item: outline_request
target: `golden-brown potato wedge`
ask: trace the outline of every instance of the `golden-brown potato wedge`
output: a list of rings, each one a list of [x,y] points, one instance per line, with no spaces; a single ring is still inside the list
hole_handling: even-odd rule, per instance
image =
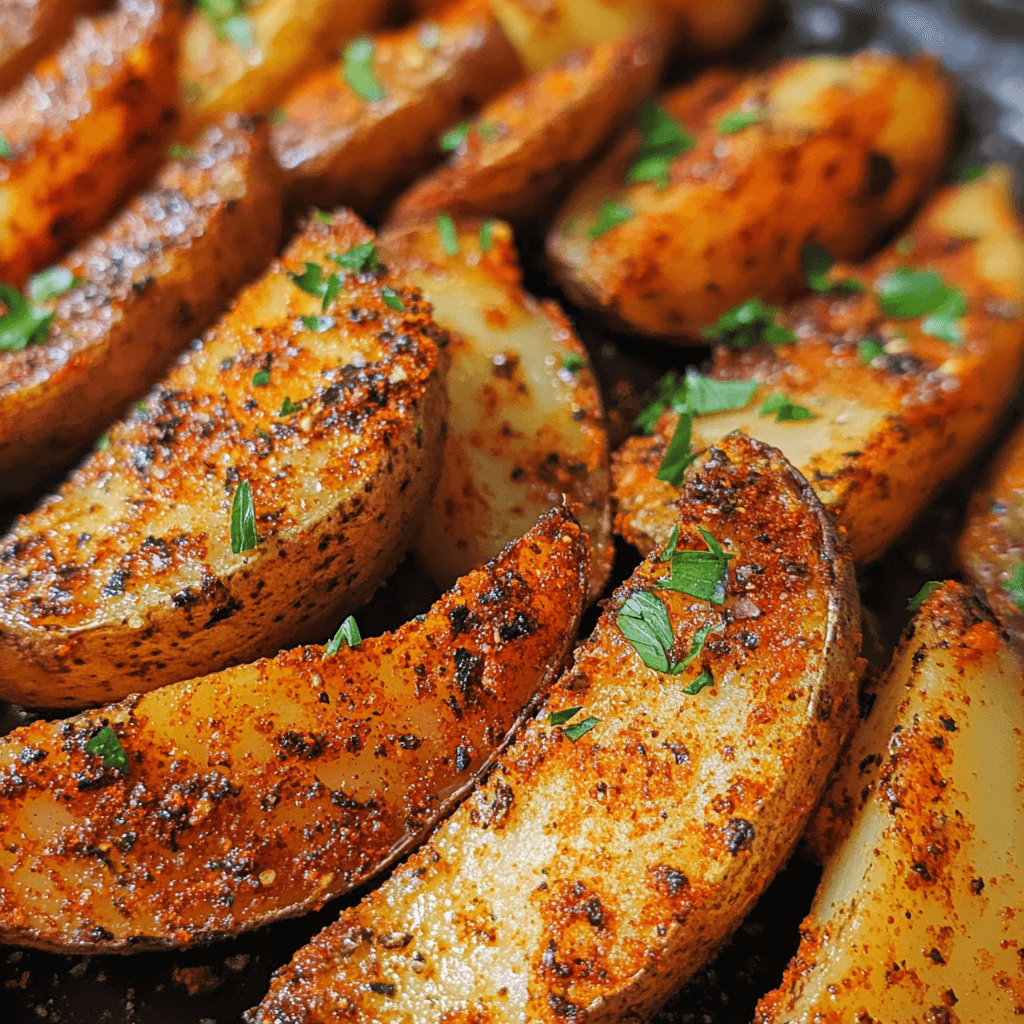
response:
[[[700,329],[752,294],[771,302],[794,296],[804,285],[800,249],[813,239],[844,260],[861,257],[888,227],[905,215],[942,168],[951,121],[951,88],[932,59],[903,59],[870,51],[851,57],[813,57],[786,61],[768,73],[752,75],[710,112],[693,148],[672,160],[667,188],[650,181],[625,184],[640,136],[625,142],[576,189],[546,241],[548,256],[562,284],[581,304],[596,308],[626,329],[701,343]],[[692,106],[685,88],[661,100],[673,117]]]
[[[392,221],[414,219],[444,210],[455,216],[498,216],[517,222],[547,216],[577,168],[624,124],[657,81],[664,56],[664,38],[653,30],[603,43],[590,50],[574,51],[554,65],[491,102],[474,119],[450,161],[413,186],[397,203],[390,216]]]
[[[967,577],[985,589],[987,600],[1019,647],[1024,648],[1024,582],[1021,567],[1024,563],[1024,426],[1019,426],[1003,445],[991,467],[985,485],[972,498],[963,530],[957,544],[960,563]]]
[[[382,232],[380,245],[386,259],[430,302],[436,322],[450,333],[448,386],[450,405],[443,468],[416,546],[417,557],[442,587],[487,560],[564,495],[574,505],[592,546],[590,598],[595,601],[605,587],[612,563],[608,455],[600,395],[582,346],[557,303],[535,301],[523,288],[511,229],[503,222],[461,222],[457,225],[432,222]]]
[[[441,347],[445,339],[418,293],[388,271],[348,272],[329,258],[372,240],[372,233],[349,212],[314,218],[289,248],[154,388],[142,409],[111,430],[109,447],[92,455],[61,490],[15,524],[0,546],[0,697],[24,704],[66,707],[98,703],[274,653],[291,642],[321,638],[338,618],[367,600],[411,546],[439,467],[445,403]],[[338,273],[336,299],[320,294],[331,270]]]
[[[567,510],[554,510],[486,567],[465,577],[420,620],[332,655],[323,648],[306,647],[190,682],[180,683],[61,722],[36,723],[0,739],[0,940],[58,951],[131,951],[211,940],[313,909],[371,877],[412,847],[458,800],[500,749],[540,688],[549,686],[575,641],[588,578],[586,537]],[[105,741],[107,757],[89,749]]]
[[[524,73],[518,57],[503,33],[486,0],[460,0],[433,19],[375,37],[372,63],[385,97],[370,103],[348,85],[335,65],[302,81],[290,94],[273,129],[273,146],[286,175],[291,201],[303,211],[310,203],[328,207],[340,202],[369,213],[437,161],[439,137],[446,127],[516,81]]]
[[[845,526],[855,561],[866,562],[878,557],[907,527],[932,496],[965,466],[996,422],[1013,391],[1024,352],[1024,228],[1015,212],[1005,168],[993,168],[982,180],[942,190],[922,212],[907,235],[854,274],[869,289],[862,294],[826,294],[798,302],[783,315],[782,322],[796,332],[796,344],[758,345],[741,352],[722,345],[715,350],[709,375],[718,380],[756,380],[758,389],[744,409],[695,418],[694,437],[698,447],[739,428],[781,449],[814,486],[820,498]],[[677,418],[666,412],[651,438],[631,438],[613,458],[613,494],[616,505],[616,530],[646,553],[665,542],[674,522],[678,488],[656,478]],[[936,272],[966,298],[967,313],[957,321],[964,342],[960,347],[924,332],[925,319],[887,320],[872,290],[882,276],[898,267]],[[815,418],[779,422],[777,416],[761,414],[765,399],[779,393]]]
[[[1024,704],[1021,700],[1022,663],[1000,636],[1001,631],[988,609],[964,587],[949,583],[929,598],[903,638],[869,718],[864,722],[829,794],[841,826],[827,853],[823,878],[809,916],[801,927],[802,942],[781,986],[758,1005],[757,1024],[837,1024],[856,1021],[900,1022],[1008,1022],[1024,1009],[1020,951],[1021,882],[1024,871],[1024,807],[1019,789],[1024,772]]]
[[[659,0],[660,4],[675,17],[675,46],[681,50],[705,53],[716,53],[734,46],[745,39],[760,19],[766,6],[765,0],[721,0],[717,3],[706,0]]]
[[[0,493],[25,494],[77,461],[130,400],[143,394],[177,354],[221,312],[238,289],[265,268],[275,254],[280,238],[281,181],[265,132],[231,118],[222,127],[210,127],[195,151],[167,164],[151,189],[138,196],[104,229],[57,265],[73,284],[60,297],[37,304],[40,311],[54,314],[48,332],[38,344],[0,355]]]
[[[102,0],[0,0],[0,94],[17,85],[36,63],[69,32],[77,15],[99,7]]]
[[[298,952],[249,1019],[254,1024],[351,1020],[598,1021],[642,1020],[725,940],[789,854],[820,791],[854,711],[859,646],[857,597],[851,562],[837,547],[834,526],[803,479],[767,446],[732,436],[693,467],[678,515],[680,547],[710,554],[698,528],[708,530],[732,558],[722,607],[651,585],[668,574],[668,563],[650,558],[613,597],[591,637],[577,651],[574,665],[483,784],[393,877]],[[669,631],[671,647],[661,655],[680,662],[707,628],[715,629],[691,665],[675,676],[649,668],[619,627],[628,605],[644,597],[668,614],[651,632]],[[551,724],[550,714],[577,707],[581,730]],[[697,693],[707,672],[715,682]],[[399,948],[388,936],[409,936]]]
[[[0,137],[5,138],[10,155],[0,158],[0,280],[20,286],[31,273],[48,265],[56,255],[100,226],[128,192],[148,179],[162,161],[175,121],[175,63],[181,14],[174,1],[120,0],[113,12],[78,21],[69,40],[53,56],[43,61],[14,91],[0,99]]]
[[[245,6],[243,35],[251,38],[236,40],[221,31],[197,8],[188,19],[182,39],[180,73],[182,89],[183,137],[189,138],[207,124],[220,120],[226,113],[260,113],[272,108],[298,79],[335,61],[340,44],[347,38],[375,27],[385,13],[386,0],[255,0]]]

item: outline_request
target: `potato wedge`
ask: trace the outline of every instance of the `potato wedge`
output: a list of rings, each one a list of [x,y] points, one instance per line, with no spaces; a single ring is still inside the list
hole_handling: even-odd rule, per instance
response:
[[[518,222],[548,216],[578,167],[624,124],[658,79],[665,53],[664,37],[652,29],[597,45],[592,50],[574,51],[553,66],[492,101],[475,117],[451,160],[414,185],[396,204],[389,218],[393,221],[415,219],[443,210],[455,216],[495,216]]]
[[[191,138],[206,124],[216,122],[229,113],[258,113],[270,110],[298,79],[335,61],[341,43],[351,36],[375,28],[386,12],[386,0],[256,0],[246,4],[241,20],[241,34],[234,35],[222,25],[215,25],[197,8],[188,19],[182,39],[180,68],[182,117],[181,137]]]
[[[111,430],[109,447],[92,455],[60,491],[15,523],[0,548],[0,697],[23,704],[68,707],[102,702],[274,653],[295,640],[316,639],[370,596],[411,546],[439,467],[445,403],[441,346],[445,339],[418,293],[386,270],[349,272],[329,260],[374,238],[355,216],[345,211],[313,220],[261,279],[241,292],[234,306],[152,391],[142,409]],[[336,298],[320,294],[331,270],[338,272]]]
[[[1024,1010],[1020,955],[1021,878],[1024,871],[1024,808],[1019,795],[1024,770],[1024,704],[1021,700],[1022,663],[1000,636],[1000,628],[986,607],[967,588],[949,583],[928,599],[902,640],[870,717],[862,726],[831,794],[847,834],[827,854],[822,881],[809,916],[801,927],[802,942],[781,986],[758,1005],[757,1024],[829,1024],[864,1020],[910,1024],[938,1021],[981,1022],[1009,1021]]]
[[[266,1000],[248,1016],[251,1024],[358,1020],[614,1021],[643,1019],[723,943],[790,852],[820,792],[853,713],[858,663],[858,604],[851,562],[836,546],[835,528],[804,481],[771,448],[734,436],[692,468],[678,520],[680,548],[709,551],[697,528],[704,528],[733,556],[722,608],[671,590],[651,590],[654,579],[666,577],[668,563],[648,559],[613,597],[591,637],[577,650],[575,664],[483,784],[392,878],[313,940],[276,976]],[[717,628],[690,666],[675,676],[650,669],[616,624],[640,594],[669,612],[663,626],[675,642],[661,657],[682,661],[706,627]],[[592,731],[555,726],[549,715],[577,707]],[[399,950],[386,936],[410,936]],[[697,694],[706,672],[715,682]]]
[[[134,951],[207,941],[311,910],[361,883],[404,854],[453,806],[500,749],[540,688],[549,687],[574,643],[588,580],[588,541],[567,509],[555,509],[486,567],[465,577],[421,619],[332,655],[321,647],[305,647],[189,682],[180,683],[61,722],[35,722],[0,741],[0,940],[62,952]],[[99,757],[85,745],[102,735],[115,752]]]
[[[985,588],[987,600],[1019,648],[1024,649],[1024,611],[1021,598],[1024,555],[1024,426],[1019,426],[1003,444],[990,469],[984,486],[972,498],[963,529],[957,543],[958,558],[965,574],[973,582]]]
[[[805,285],[799,253],[807,241],[817,241],[840,259],[857,259],[912,207],[943,167],[951,122],[951,88],[931,58],[903,59],[870,51],[851,57],[811,57],[785,61],[770,72],[751,76],[711,112],[693,147],[672,159],[667,188],[654,181],[623,183],[637,153],[636,143],[620,147],[581,184],[560,213],[547,241],[547,255],[561,283],[578,302],[601,312],[625,329],[702,344],[700,329],[752,294],[772,303],[796,295]],[[686,94],[698,83],[662,98],[663,107],[674,116],[692,105]],[[619,211],[618,224],[609,227],[608,209]]]
[[[18,84],[34,65],[68,33],[77,15],[98,8],[103,0],[1,0],[0,5],[0,93],[6,92]]]
[[[590,599],[597,600],[607,581],[614,553],[611,537],[608,454],[600,393],[587,361],[587,354],[556,302],[539,302],[524,291],[511,229],[503,222],[463,222],[442,228],[434,221],[382,232],[380,245],[386,259],[430,302],[436,322],[451,334],[448,382],[450,406],[443,468],[416,546],[417,558],[442,587],[490,558],[564,495],[574,506],[591,543]]]
[[[522,65],[485,0],[463,0],[443,10],[436,19],[420,22],[397,32],[382,33],[374,39],[373,69],[386,96],[371,103],[350,88],[336,64],[302,81],[286,99],[273,130],[273,144],[279,162],[285,170],[291,201],[303,212],[310,203],[326,207],[342,202],[364,212],[373,211],[438,160],[438,138],[451,124],[515,82],[523,73]]]
[[[69,40],[0,102],[0,136],[6,140],[7,155],[0,157],[0,280],[21,286],[28,275],[48,265],[54,257],[98,228],[126,195],[149,178],[163,160],[175,122],[175,65],[180,17],[177,3],[146,0],[121,0],[112,12],[78,21]]]
[[[688,52],[717,53],[728,49],[743,41],[761,18],[767,5],[765,0],[722,0],[716,3],[705,0],[660,0],[661,5],[673,15],[675,20],[675,44],[677,48]]]
[[[694,419],[694,441],[699,447],[739,428],[781,449],[814,486],[820,498],[845,527],[855,561],[865,563],[879,556],[908,526],[933,495],[966,465],[997,421],[1012,394],[1024,354],[1024,228],[1014,210],[1006,169],[995,167],[981,180],[944,189],[931,201],[902,239],[859,270],[836,273],[861,280],[868,290],[860,294],[825,294],[796,303],[780,319],[797,333],[795,344],[757,344],[743,352],[721,345],[714,353],[709,375],[716,380],[752,380],[759,386],[746,407]],[[677,421],[673,413],[664,414],[651,438],[631,438],[613,458],[613,495],[616,506],[616,529],[644,553],[664,544],[673,525],[678,489],[656,477]],[[933,272],[965,297],[968,311],[956,322],[964,342],[958,346],[925,332],[926,319],[885,318],[873,289],[896,268]],[[779,422],[779,415],[763,415],[764,400],[779,393],[814,418]]]
[[[166,165],[151,188],[133,200],[109,225],[57,265],[75,285],[58,297],[38,304],[39,311],[54,314],[43,342],[0,355],[0,494],[26,494],[79,459],[130,400],[144,394],[180,350],[215,319],[238,289],[268,266],[280,241],[281,180],[264,130],[230,117],[223,127],[209,128],[194,152]]]

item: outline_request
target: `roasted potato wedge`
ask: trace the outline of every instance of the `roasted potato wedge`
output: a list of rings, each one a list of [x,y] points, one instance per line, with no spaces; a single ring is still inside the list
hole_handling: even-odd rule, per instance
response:
[[[1006,169],[996,167],[978,181],[946,188],[929,203],[903,238],[858,271],[832,271],[838,276],[859,279],[867,290],[862,293],[828,293],[796,303],[780,319],[796,332],[795,344],[759,344],[743,351],[720,345],[714,353],[709,375],[716,380],[752,380],[759,386],[745,408],[695,418],[694,441],[700,447],[738,428],[780,448],[810,481],[823,502],[845,526],[855,561],[867,562],[877,557],[902,533],[934,494],[966,465],[995,424],[1013,392],[1024,353],[1024,228],[1014,210]],[[665,413],[650,438],[631,438],[612,459],[617,531],[645,552],[664,544],[673,525],[678,489],[656,477],[676,425],[675,414]],[[958,346],[929,333],[924,317],[896,320],[884,316],[875,290],[884,276],[899,268],[936,273],[966,299],[966,312],[956,323],[964,341]],[[765,399],[780,394],[814,418],[784,420],[762,413]]]
[[[18,84],[37,62],[67,34],[76,16],[99,7],[102,0],[1,0],[0,5],[0,93],[6,92]]]
[[[659,0],[662,6],[675,18],[675,47],[689,52],[716,53],[728,49],[743,41],[759,21],[767,5],[765,0],[723,0],[719,3],[706,0]]]
[[[858,664],[858,603],[851,562],[836,546],[835,528],[804,480],[766,445],[732,436],[692,467],[678,517],[680,547],[710,554],[701,527],[724,549],[717,569],[729,567],[723,607],[651,584],[667,575],[669,563],[650,558],[613,597],[590,638],[577,650],[575,664],[484,783],[393,877],[303,948],[277,976],[265,1001],[248,1018],[254,1024],[359,1020],[615,1021],[643,1019],[725,941],[789,854],[820,792],[853,715]],[[670,634],[661,665],[699,649],[690,666],[675,676],[650,668],[618,626],[640,596],[668,614],[648,635]],[[549,717],[572,707],[593,729],[554,725]]]
[[[175,124],[176,80],[174,71],[181,17],[176,3],[145,0],[120,0],[113,12],[79,20],[70,38],[53,56],[43,60],[15,90],[0,99],[0,136],[6,140],[8,154],[0,159],[0,280],[21,286],[30,274],[48,265],[54,257],[98,228],[126,195],[149,178],[163,160]]]
[[[38,305],[39,311],[54,314],[47,334],[36,344],[0,355],[0,493],[25,494],[77,461],[130,400],[144,394],[177,354],[222,311],[236,291],[271,263],[280,239],[281,180],[265,132],[231,118],[223,126],[210,128],[194,151],[168,163],[151,188],[136,198],[104,229],[58,264],[71,290]]]
[[[1024,871],[1024,809],[1019,784],[1024,774],[1024,705],[1021,700],[1022,662],[1002,639],[1000,628],[987,608],[963,586],[948,584],[928,599],[903,638],[869,718],[862,725],[827,800],[841,825],[827,853],[822,881],[809,916],[801,927],[802,942],[781,986],[758,1005],[757,1024],[829,1024],[843,1022],[1009,1021],[1024,1010],[1020,957],[1021,876]]]
[[[800,250],[814,240],[842,259],[858,258],[913,206],[943,166],[951,121],[951,88],[931,58],[907,60],[871,51],[851,57],[811,57],[785,61],[770,72],[749,77],[707,115],[706,125],[683,126],[697,132],[696,144],[671,160],[666,187],[655,181],[626,182],[640,142],[639,134],[626,141],[583,181],[565,206],[547,240],[547,255],[562,285],[580,304],[597,309],[624,329],[701,343],[701,329],[752,294],[771,302],[793,297],[805,285]],[[661,98],[664,109],[679,120],[693,105],[687,91],[704,88],[698,83]],[[609,209],[617,211],[617,225],[607,217]]]
[[[590,598],[597,599],[607,582],[612,560],[608,458],[601,399],[583,347],[557,303],[535,301],[523,288],[511,229],[503,222],[431,222],[383,232],[380,244],[386,259],[430,302],[436,322],[450,332],[449,413],[443,469],[415,549],[418,559],[442,586],[487,560],[564,495],[575,507],[592,546]]]
[[[344,39],[374,28],[386,12],[386,0],[258,0],[246,4],[240,38],[208,19],[200,9],[193,12],[186,25],[182,40],[180,71],[183,119],[181,135],[189,139],[205,125],[217,121],[229,113],[260,113],[274,107],[298,79],[333,62]]]
[[[417,23],[401,31],[384,33],[375,38],[372,65],[385,97],[371,102],[349,87],[336,64],[302,81],[287,98],[273,130],[273,142],[278,161],[285,170],[292,204],[304,210],[310,203],[327,207],[342,202],[361,211],[372,212],[438,159],[438,138],[447,127],[516,81],[523,73],[522,65],[485,0],[463,0],[442,11],[436,19]]]
[[[663,37],[653,31],[646,31],[571,53],[551,67],[489,103],[471,123],[451,160],[414,185],[397,203],[391,214],[391,221],[414,219],[442,210],[456,216],[498,216],[517,222],[549,216],[556,201],[579,166],[624,124],[658,79],[665,53]]]
[[[411,546],[439,467],[445,402],[441,345],[445,339],[418,293],[383,268],[351,273],[329,259],[373,240],[372,234],[353,214],[315,217],[261,279],[241,292],[234,306],[152,391],[142,409],[111,430],[109,447],[92,455],[61,490],[15,524],[0,546],[0,697],[23,704],[66,707],[98,703],[270,654],[292,642],[323,637],[339,617],[366,601]],[[332,269],[339,275],[333,293],[321,294]]]
[[[427,613],[395,632],[329,653],[324,648],[306,647],[190,682],[179,683],[62,722],[36,723],[0,739],[0,940],[58,951],[130,951],[207,941],[311,910],[366,880],[411,848],[460,798],[505,742],[539,688],[549,686],[575,640],[588,579],[588,540],[567,510],[554,510],[483,570],[471,573]],[[97,736],[114,752],[96,756]]]
[[[965,523],[957,545],[960,563],[968,578],[984,588],[988,602],[1020,648],[1024,649],[1024,601],[1021,594],[1024,589],[1024,571],[1020,568],[1024,563],[1024,426],[1019,426],[1004,443],[991,467],[985,484],[972,498]]]

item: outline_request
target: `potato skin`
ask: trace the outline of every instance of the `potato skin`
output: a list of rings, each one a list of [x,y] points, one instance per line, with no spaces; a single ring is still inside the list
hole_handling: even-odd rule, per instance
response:
[[[0,675],[4,700],[62,708],[99,703],[275,652],[295,640],[318,640],[374,592],[409,547],[437,473],[445,410],[442,348],[446,340],[419,296],[392,273],[345,275],[328,331],[309,330],[298,317],[321,314],[321,299],[302,291],[286,274],[303,274],[307,260],[332,270],[328,257],[373,238],[355,216],[342,210],[327,224],[316,217],[261,279],[241,292],[233,307],[152,391],[143,408],[111,430],[109,449],[94,453],[60,491],[16,523],[0,545]],[[230,553],[231,501],[243,480],[251,486],[259,544],[247,553]],[[400,312],[386,304],[384,288],[391,288],[406,308]],[[265,370],[271,377],[264,387],[252,377]],[[286,397],[299,411],[282,412]]]
[[[1024,355],[1024,228],[1014,210],[1006,169],[995,167],[977,182],[947,188],[933,198],[904,237],[860,269],[837,272],[860,279],[869,291],[851,296],[823,295],[795,303],[782,318],[797,333],[797,343],[776,348],[761,343],[744,352],[719,345],[707,370],[718,380],[757,380],[762,385],[744,410],[695,418],[694,442],[698,447],[738,428],[782,449],[806,477],[846,531],[855,560],[862,564],[877,558],[905,530],[931,497],[967,464],[996,423],[1013,392]],[[678,489],[655,478],[677,420],[666,412],[651,437],[630,439],[612,458],[615,530],[645,553],[664,543],[672,526]],[[879,276],[898,266],[935,271],[965,296],[969,308],[959,324],[965,340],[960,348],[922,332],[922,320],[887,321],[870,289]],[[816,414],[816,419],[779,423],[758,414],[765,397],[779,392]],[[865,337],[886,345],[885,354],[864,365],[857,346]]]
[[[705,526],[734,555],[720,634],[714,634],[686,675],[667,676],[646,667],[614,623],[623,600],[665,574],[666,563],[648,559],[610,601],[601,620],[537,716],[502,757],[488,779],[387,882],[314,939],[274,978],[267,999],[247,1016],[251,1024],[333,1024],[390,1020],[499,1022],[644,1019],[721,944],[788,855],[817,799],[853,713],[858,658],[857,595],[850,560],[836,546],[835,529],[804,480],[767,446],[733,436],[693,466],[679,514],[681,548],[704,548],[696,527]],[[662,589],[681,658],[695,630],[708,621],[708,604]],[[601,721],[575,743],[549,723],[549,713],[573,706]],[[703,668],[712,671],[716,685],[690,697],[682,689]],[[392,931],[413,936],[400,951],[381,940]]]
[[[0,4],[0,94],[15,87],[38,60],[44,56],[70,29],[76,16],[100,6],[100,0],[3,0]]]
[[[336,64],[303,80],[285,100],[280,121],[273,126],[273,145],[279,162],[285,170],[291,205],[303,211],[311,204],[329,206],[342,202],[364,213],[371,213],[439,159],[438,138],[454,122],[518,80],[524,70],[485,0],[464,0],[440,12],[436,18],[375,37],[374,67],[386,97],[369,103],[349,88]]]
[[[496,216],[516,223],[548,217],[579,166],[624,125],[644,97],[655,87],[665,54],[664,38],[652,29],[570,53],[552,66],[486,105],[473,121],[465,140],[449,161],[411,187],[396,203],[389,217],[392,222],[418,219],[443,210],[457,217]]]
[[[330,655],[321,647],[299,648],[266,660],[168,687],[61,722],[36,723],[0,739],[0,939],[59,952],[129,952],[209,941],[314,909],[364,881],[409,850],[461,797],[526,715],[538,690],[549,687],[575,640],[587,585],[588,540],[566,508],[555,509],[487,566],[465,577],[421,619]],[[129,761],[125,773],[83,747],[105,722],[116,732]],[[36,868],[44,856],[48,871],[41,878]]]
[[[175,64],[181,18],[176,0],[120,0],[113,12],[78,21],[68,41],[0,102],[0,134],[9,142],[11,156],[0,160],[0,280],[21,286],[30,274],[48,265],[58,254],[99,227],[127,194],[147,180],[161,163],[175,123]]]
[[[106,426],[120,414],[128,401],[143,394],[187,343],[209,325],[236,292],[269,264],[280,240],[281,179],[268,145],[267,131],[230,117],[223,127],[209,128],[194,154],[164,166],[153,187],[137,197],[99,233],[59,262],[81,283],[64,296],[45,305],[55,314],[46,342],[0,356],[0,494],[29,494],[48,478],[76,463]]]
[[[870,52],[850,57],[817,57],[785,61],[770,72],[749,77],[712,112],[694,148],[674,159],[669,188],[660,192],[654,183],[623,184],[633,154],[619,148],[581,184],[560,213],[547,241],[547,256],[562,285],[579,303],[599,310],[624,329],[703,345],[700,331],[725,311],[755,294],[770,303],[794,297],[806,286],[799,251],[814,239],[840,259],[860,259],[885,230],[905,215],[942,169],[951,122],[951,88],[932,59],[907,60]],[[591,240],[589,236],[602,201],[624,202],[635,216]],[[722,134],[717,128],[722,117],[743,108],[765,111],[763,120],[734,134]],[[661,100],[671,113],[677,102],[688,107],[685,88]]]

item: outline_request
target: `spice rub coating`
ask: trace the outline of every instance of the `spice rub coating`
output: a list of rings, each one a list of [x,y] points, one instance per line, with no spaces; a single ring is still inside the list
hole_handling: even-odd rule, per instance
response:
[[[93,454],[58,492],[16,523],[0,544],[0,696],[21,703],[62,708],[99,703],[275,652],[297,640],[320,639],[380,585],[410,545],[439,467],[445,408],[442,359],[445,339],[418,293],[384,267],[354,273],[330,259],[374,238],[353,214],[315,217],[263,277],[242,291],[231,310],[183,356],[137,411],[110,431],[109,447]],[[244,483],[251,491],[257,546],[235,554],[230,543],[233,505]],[[295,278],[311,283],[309,264],[320,269],[322,286],[332,272],[339,274],[337,297],[305,292]]]
[[[0,5],[0,93],[12,89],[42,56],[71,29],[77,14],[99,7],[102,0],[5,0]]]
[[[610,600],[600,621],[536,717],[501,758],[488,779],[387,882],[313,940],[275,977],[266,1000],[248,1015],[251,1024],[313,1024],[399,1020],[499,1022],[644,1019],[727,938],[789,854],[818,798],[854,712],[859,643],[857,594],[850,559],[837,545],[834,527],[805,481],[768,446],[733,435],[691,467],[678,509],[679,549],[704,549],[698,527],[708,529],[732,559],[722,606],[651,585],[667,576],[668,563],[648,558]],[[615,623],[627,599],[644,590],[666,605],[679,660],[701,627],[713,627],[696,662],[679,675],[650,669]],[[576,705],[600,721],[574,742],[548,715]],[[711,673],[713,686],[691,696],[683,692],[701,671]],[[413,936],[400,950],[383,940],[395,932]]]
[[[223,310],[232,296],[270,263],[280,240],[281,179],[269,150],[266,131],[233,117],[207,131],[194,150],[166,164],[149,190],[133,199],[115,219],[58,264],[75,282],[61,297],[35,305],[54,314],[47,336],[38,344],[0,355],[0,491],[27,494],[53,475],[78,461],[105,427],[121,413],[128,400],[142,395],[167,367],[168,363]]]

